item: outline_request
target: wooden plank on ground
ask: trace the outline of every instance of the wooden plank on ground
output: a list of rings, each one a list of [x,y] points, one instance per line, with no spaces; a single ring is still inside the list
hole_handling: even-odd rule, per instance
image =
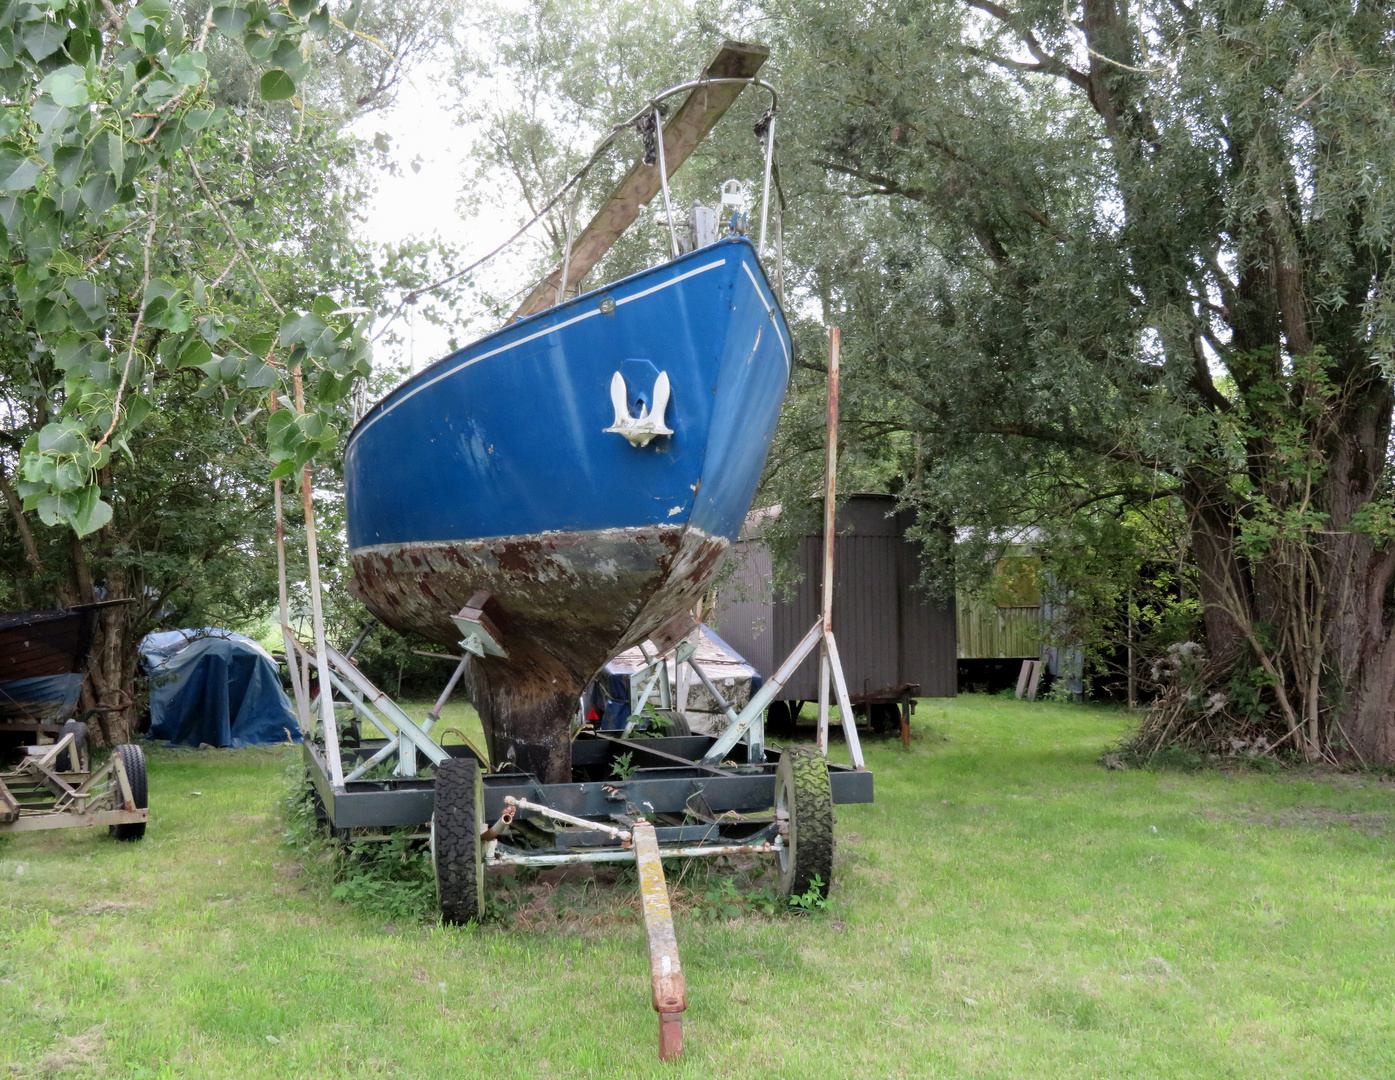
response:
[[[573,244],[568,271],[569,284],[579,281],[591,270],[661,189],[658,164],[645,164],[641,156]],[[745,88],[737,83],[694,88],[664,123],[664,157],[670,177],[698,146]],[[749,78],[755,76],[770,55],[768,47],[726,40],[702,74],[707,78]],[[560,265],[530,293],[513,315],[513,320],[524,318],[553,305],[562,271]]]
[[[1026,692],[1026,686],[1031,674],[1033,661],[1028,659],[1023,659],[1016,686],[1015,696],[1019,700],[1023,698]]]
[[[1042,672],[1043,664],[1041,660],[1031,661],[1032,666],[1032,670],[1027,692],[1027,699],[1034,702],[1037,697],[1038,688]]]
[[[19,805],[2,780],[0,782],[0,823],[12,822],[18,818],[20,811]]]

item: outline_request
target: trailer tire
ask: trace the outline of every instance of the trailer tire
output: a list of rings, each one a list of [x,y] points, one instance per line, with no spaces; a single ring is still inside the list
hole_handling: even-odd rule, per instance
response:
[[[75,735],[73,749],[64,751],[58,758],[56,764],[56,771],[67,773],[85,772],[84,765],[88,762],[89,746],[89,726],[81,721],[70,719],[62,727],[59,737],[60,741],[71,732]]]
[[[453,758],[437,766],[435,784],[435,808],[431,822],[431,849],[442,921],[448,925],[460,925],[483,920],[484,882],[481,834],[483,818],[483,774],[474,758]]]
[[[690,726],[685,716],[681,712],[674,710],[670,719],[670,728],[667,734],[673,737],[687,737],[693,734]]]
[[[814,747],[798,746],[783,749],[776,773],[775,800],[777,819],[788,824],[779,856],[779,896],[805,896],[819,879],[817,889],[821,899],[828,896],[832,875],[834,844],[833,802],[827,763]]]
[[[142,748],[133,744],[121,744],[113,747],[113,753],[119,755],[126,772],[134,804],[137,809],[148,809],[148,785],[145,759]],[[141,839],[146,833],[146,822],[133,822],[109,826],[109,834],[118,840],[131,841]]]

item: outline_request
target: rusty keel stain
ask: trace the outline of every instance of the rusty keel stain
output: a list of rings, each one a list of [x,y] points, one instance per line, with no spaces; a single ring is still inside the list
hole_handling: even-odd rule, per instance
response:
[[[381,622],[401,632],[414,631],[448,648],[458,649],[461,633],[450,619],[481,589],[493,594],[508,614],[511,626],[503,645],[509,656],[472,658],[465,682],[480,715],[494,768],[534,772],[545,784],[571,781],[570,726],[581,692],[598,669],[615,653],[643,641],[674,614],[693,605],[712,580],[729,543],[692,527],[643,527],[470,540],[378,545],[353,550],[353,591]]]

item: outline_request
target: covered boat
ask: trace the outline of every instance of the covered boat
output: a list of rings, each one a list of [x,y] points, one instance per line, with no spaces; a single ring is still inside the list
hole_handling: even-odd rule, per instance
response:
[[[648,638],[703,595],[751,505],[784,399],[792,362],[789,329],[750,240],[727,238],[512,324],[427,368],[375,405],[349,436],[345,459],[348,534],[358,595],[384,624],[454,647],[479,626],[469,681],[497,769],[507,762],[550,783],[570,780],[569,726],[585,684],[611,656]]]
[[[127,601],[105,601],[55,610],[0,613],[0,726],[29,730],[59,725],[75,710],[87,669],[88,655],[101,609]]]

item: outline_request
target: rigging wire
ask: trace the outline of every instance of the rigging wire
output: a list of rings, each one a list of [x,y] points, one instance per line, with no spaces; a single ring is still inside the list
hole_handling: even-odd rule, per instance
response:
[[[601,139],[583,164],[547,201],[534,215],[509,237],[483,256],[461,270],[450,274],[433,283],[407,292],[371,339],[375,341],[382,337],[407,306],[416,303],[421,297],[469,274],[514,244],[561,201],[563,197],[583,180],[605,151],[627,130],[635,130],[644,135],[643,122],[655,114],[664,100],[678,93],[705,86],[737,83],[759,87],[771,94],[771,113],[778,107],[778,97],[774,87],[757,77],[746,78],[704,77],[668,88],[654,96],[628,119],[614,125]]]

